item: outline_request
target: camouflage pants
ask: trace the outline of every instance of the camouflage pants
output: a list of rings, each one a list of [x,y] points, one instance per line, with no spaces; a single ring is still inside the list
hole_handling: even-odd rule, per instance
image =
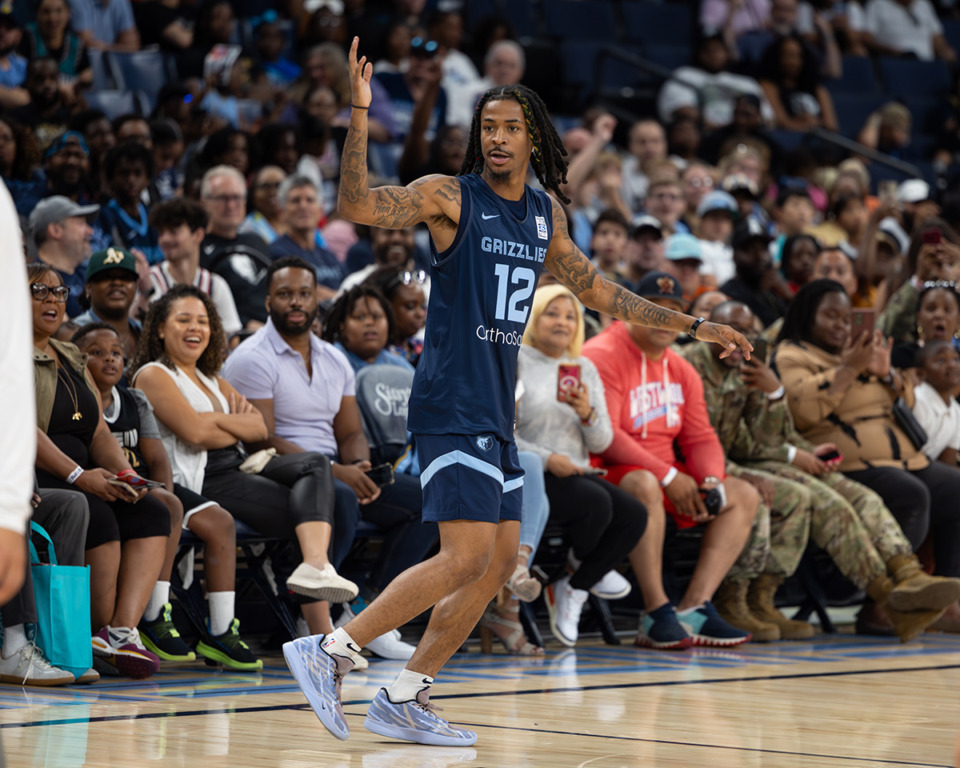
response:
[[[774,507],[778,505],[781,495],[788,496],[801,487],[809,500],[809,536],[821,548],[829,554],[839,570],[859,588],[864,588],[875,578],[886,573],[886,564],[893,556],[912,553],[912,548],[893,516],[875,492],[836,472],[817,478],[788,463],[768,461],[749,465],[749,471],[761,470],[776,477],[777,492]],[[791,521],[798,515],[788,512],[788,523],[777,526],[778,511],[771,512],[771,552],[764,572],[785,575],[793,573],[806,546],[806,538],[799,535]]]
[[[762,477],[773,483],[775,491],[772,509],[761,499],[748,539],[738,558],[726,576],[733,581],[751,580],[761,573],[771,573],[786,576],[793,572],[806,546],[810,527],[811,495],[805,487],[782,479],[771,473],[752,467],[739,467],[728,472],[743,479],[745,474]],[[791,555],[794,550],[798,553],[794,559]]]

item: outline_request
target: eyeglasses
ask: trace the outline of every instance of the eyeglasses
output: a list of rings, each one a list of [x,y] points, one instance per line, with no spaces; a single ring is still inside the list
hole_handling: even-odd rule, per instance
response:
[[[219,195],[213,195],[206,198],[219,205],[237,204],[239,205],[245,201],[245,196],[241,195],[230,195],[223,194]]]
[[[433,40],[427,40],[418,36],[411,39],[411,55],[427,58],[435,56],[438,51],[438,43]]]
[[[30,286],[33,299],[37,301],[44,301],[51,292],[58,303],[65,303],[69,295],[69,288],[63,285],[52,287],[42,283],[34,283]]]
[[[686,184],[691,187],[696,188],[704,187],[705,188],[712,188],[714,185],[713,177],[705,176],[703,177],[691,177],[686,180]]]

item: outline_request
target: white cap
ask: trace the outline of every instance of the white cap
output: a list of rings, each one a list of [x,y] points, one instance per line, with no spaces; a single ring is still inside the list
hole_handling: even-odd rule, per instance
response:
[[[323,8],[327,8],[333,15],[341,16],[344,11],[344,5],[343,0],[304,0],[303,9],[306,13],[311,14]]]
[[[898,188],[896,198],[897,202],[902,203],[919,203],[931,199],[931,194],[929,184],[925,181],[921,179],[910,179],[901,183]]]

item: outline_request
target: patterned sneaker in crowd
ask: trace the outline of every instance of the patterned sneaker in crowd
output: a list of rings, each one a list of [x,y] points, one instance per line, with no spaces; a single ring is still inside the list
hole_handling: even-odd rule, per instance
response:
[[[734,627],[723,619],[710,601],[706,601],[702,606],[685,610],[677,614],[680,624],[692,638],[694,646],[711,647],[726,647],[738,645],[747,642],[752,638],[750,633]]]
[[[196,650],[199,655],[210,662],[222,665],[227,668],[240,671],[260,671],[263,667],[263,662],[251,652],[248,645],[240,638],[238,630],[239,620],[234,618],[226,632],[218,636],[206,635],[197,645]]]
[[[456,729],[435,713],[438,708],[429,703],[429,688],[421,690],[414,700],[397,703],[390,701],[385,688],[381,688],[372,702],[364,723],[366,729],[379,735],[400,740],[435,746],[451,746],[464,747],[474,745],[477,739],[477,734],[471,731]]]
[[[639,633],[635,641],[635,646],[652,648],[660,650],[682,650],[693,646],[693,640],[684,629],[679,620],[674,606],[668,602],[656,610],[644,613],[640,621]]]
[[[134,679],[143,679],[151,676],[159,670],[159,658],[143,646],[137,629],[124,627],[104,627],[92,637],[94,668],[101,674],[126,677]]]
[[[173,661],[192,661],[196,659],[196,655],[181,637],[172,620],[172,607],[170,603],[164,604],[158,617],[152,622],[141,620],[138,628],[143,645],[162,660]]]

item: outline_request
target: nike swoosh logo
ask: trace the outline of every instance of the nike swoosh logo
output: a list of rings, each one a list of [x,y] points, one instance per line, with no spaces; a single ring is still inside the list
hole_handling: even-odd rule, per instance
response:
[[[424,678],[423,677],[422,682],[427,685],[432,685],[432,681],[426,678]]]
[[[360,653],[362,649],[361,649],[357,647],[352,643],[348,642],[346,645],[349,650],[355,653]]]
[[[500,215],[501,214],[496,214],[490,215],[483,213],[481,213],[481,218],[484,220],[488,220],[499,217]]]

